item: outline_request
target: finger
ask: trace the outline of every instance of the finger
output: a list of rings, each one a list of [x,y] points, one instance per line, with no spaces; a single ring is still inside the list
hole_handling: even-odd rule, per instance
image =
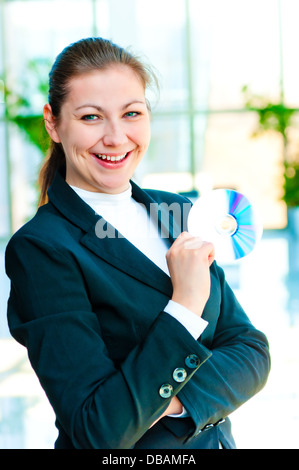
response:
[[[177,238],[174,243],[177,245],[178,245],[185,242],[187,240],[193,238],[193,237],[190,233],[186,232],[182,232]]]
[[[184,248],[187,249],[198,249],[202,247],[204,242],[203,241],[200,237],[194,237],[184,242]]]
[[[199,249],[203,247],[207,252],[208,259],[209,263],[209,267],[214,262],[215,258],[215,251],[214,246],[212,243],[204,241],[199,237],[193,237],[193,238],[184,242],[184,248],[194,250]]]
[[[214,262],[215,258],[215,249],[213,244],[209,242],[207,242],[207,247],[209,251],[208,256],[209,265],[210,267],[213,262]]]
[[[177,238],[178,239],[182,239],[188,237],[186,238],[191,237],[191,234],[188,232],[184,231],[182,232],[181,232]]]
[[[208,257],[209,265],[210,266],[211,266],[215,259],[215,250],[213,249],[209,255]]]

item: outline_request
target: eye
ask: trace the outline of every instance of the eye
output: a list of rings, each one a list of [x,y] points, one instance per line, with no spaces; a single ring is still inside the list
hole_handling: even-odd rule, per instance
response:
[[[127,117],[131,118],[139,116],[141,113],[139,112],[132,111],[128,112],[124,115]]]
[[[93,114],[90,114],[82,116],[82,118],[81,119],[85,121],[94,121],[98,119],[98,116]]]

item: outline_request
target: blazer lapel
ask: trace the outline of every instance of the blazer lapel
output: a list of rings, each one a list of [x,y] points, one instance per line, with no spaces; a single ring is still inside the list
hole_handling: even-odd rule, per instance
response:
[[[102,227],[104,219],[93,211],[70,187],[65,181],[62,174],[57,173],[53,182],[48,192],[50,202],[69,220],[84,231],[84,233],[79,242],[106,262],[141,282],[152,287],[168,296],[172,296],[172,284],[169,276],[132,244],[107,222],[105,226],[108,234],[111,233],[116,236],[111,237],[99,238],[97,235],[97,224],[100,220]],[[136,185],[132,182],[132,195],[139,202],[145,205],[146,209],[151,212],[151,217],[156,217],[158,224],[161,219],[157,205],[154,200]],[[173,240],[171,233],[170,237],[169,246]]]
[[[115,230],[116,238],[106,238],[100,239],[96,236],[94,227],[81,238],[81,243],[105,261],[119,270],[126,273],[140,282],[142,282],[169,296],[172,294],[172,286],[170,277],[141,252],[125,238],[121,237],[117,238],[120,235]]]
[[[150,216],[152,221],[155,223],[160,235],[168,241],[170,246],[181,232],[182,228],[173,216],[172,212],[165,202],[163,200],[159,201],[153,198],[147,191],[143,190],[131,180],[132,190],[132,196],[136,201],[141,203],[145,206],[147,211]],[[180,209],[180,215],[181,213],[181,207]]]

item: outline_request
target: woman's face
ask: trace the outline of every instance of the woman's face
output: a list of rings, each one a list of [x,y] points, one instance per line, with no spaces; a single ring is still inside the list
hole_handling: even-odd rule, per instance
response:
[[[62,106],[59,121],[56,126],[49,104],[44,107],[44,116],[47,129],[51,137],[54,141],[62,144],[66,158],[66,180],[69,184],[89,191],[110,193],[112,194],[122,192],[128,188],[129,181],[148,148],[150,137],[150,117],[145,98],[145,92],[142,82],[129,66],[121,65],[114,65],[103,71],[94,71],[71,79],[69,86],[69,94]]]

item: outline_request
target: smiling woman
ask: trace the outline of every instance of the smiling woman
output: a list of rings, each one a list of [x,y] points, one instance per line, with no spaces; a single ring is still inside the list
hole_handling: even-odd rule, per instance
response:
[[[6,249],[6,271],[11,281],[8,316],[10,330],[15,339],[27,347],[30,361],[55,412],[59,434],[55,448],[104,448],[189,449],[235,447],[228,415],[262,388],[269,373],[269,351],[266,337],[252,325],[227,283],[223,271],[214,261],[214,246],[186,232],[186,219],[192,203],[184,197],[163,191],[143,190],[132,181],[132,175],[145,154],[150,140],[150,113],[145,94],[151,75],[138,59],[118,46],[100,38],[89,38],[70,45],[58,57],[50,73],[49,101],[44,107],[45,126],[52,140],[49,154],[41,172],[42,193],[41,204],[35,216],[12,237]],[[151,230],[135,230],[148,225]]]
[[[117,193],[127,190],[129,181],[148,148],[150,136],[150,122],[149,111],[146,103],[144,85],[137,74],[128,65],[114,64],[104,70],[89,72],[71,79],[68,84],[69,92],[67,98],[62,105],[58,120],[53,114],[50,104],[45,105],[44,114],[46,127],[53,141],[62,145],[66,161],[66,181],[71,185],[90,191]]]
[[[82,183],[78,166],[89,176],[83,185],[93,191],[102,191],[99,182],[99,169],[92,160],[100,161],[103,169],[118,169],[125,166],[127,174],[132,176],[134,170],[146,151],[150,139],[149,118],[150,106],[145,96],[147,88],[158,87],[157,79],[151,68],[124,49],[104,39],[89,38],[68,46],[58,56],[50,72],[49,91],[49,102],[44,108],[45,125],[51,138],[51,144],[47,158],[40,174],[40,183],[41,189],[40,206],[47,201],[47,190],[50,185],[56,171],[60,167],[66,167],[67,180]],[[121,187],[126,190],[126,185],[121,180],[121,175],[116,175],[119,182],[107,181],[106,191],[113,193]],[[126,160],[112,165],[112,159],[126,154]],[[134,135],[142,133],[142,142],[134,142]],[[111,158],[101,159],[95,157],[100,154]],[[80,136],[80,143],[74,141]],[[78,159],[78,152],[83,157]]]

